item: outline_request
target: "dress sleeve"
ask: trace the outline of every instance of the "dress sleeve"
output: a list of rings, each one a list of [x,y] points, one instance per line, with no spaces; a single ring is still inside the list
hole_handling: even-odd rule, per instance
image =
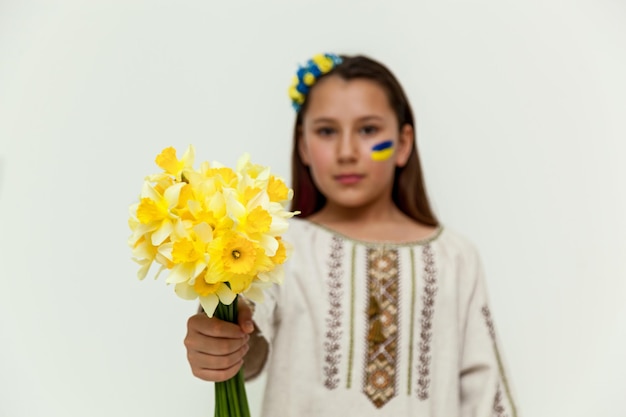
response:
[[[518,417],[517,413],[499,346],[494,324],[489,305],[482,263],[478,254],[474,251],[469,260],[467,267],[468,275],[473,277],[466,302],[463,341],[461,360],[460,389],[461,413],[462,417]]]
[[[250,335],[249,345],[250,349],[244,358],[244,372],[245,380],[249,381],[253,380],[259,376],[265,368],[269,357],[275,332],[275,328],[277,320],[277,306],[275,290],[267,289],[264,293],[264,302],[256,303],[249,301],[253,307],[253,319],[255,327],[255,331]]]
[[[275,329],[279,321],[279,313],[278,309],[281,292],[281,285],[272,285],[272,287],[268,288],[264,291],[264,299],[261,303],[256,303],[253,316],[254,323],[258,329],[260,334],[268,343],[271,348],[275,333]]]

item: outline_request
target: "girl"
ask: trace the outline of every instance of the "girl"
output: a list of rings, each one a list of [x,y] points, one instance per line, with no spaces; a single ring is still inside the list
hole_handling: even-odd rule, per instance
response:
[[[255,310],[241,302],[239,325],[224,322],[201,313],[190,318],[185,342],[192,371],[197,377],[214,382],[232,378],[244,363],[248,378],[266,368],[268,375],[262,415],[275,417],[360,415],[413,416],[516,416],[516,412],[498,350],[479,257],[470,243],[449,229],[444,229],[433,214],[427,197],[415,142],[415,125],[411,107],[398,81],[385,66],[365,56],[317,55],[299,70],[290,93],[296,113],[293,141],[292,177],[294,184],[293,210],[301,211],[300,219],[293,219],[286,239],[294,245],[293,255],[287,263],[285,284],[272,288]]]

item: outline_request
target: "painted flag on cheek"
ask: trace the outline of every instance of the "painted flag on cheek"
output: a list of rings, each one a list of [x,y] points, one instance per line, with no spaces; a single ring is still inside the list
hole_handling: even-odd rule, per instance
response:
[[[390,158],[394,154],[393,141],[391,140],[387,140],[377,144],[372,147],[371,156],[372,160],[377,161],[384,161]]]

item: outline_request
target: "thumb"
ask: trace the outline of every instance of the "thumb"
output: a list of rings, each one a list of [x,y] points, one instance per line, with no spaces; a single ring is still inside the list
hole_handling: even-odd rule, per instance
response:
[[[238,301],[238,323],[244,332],[249,334],[254,331],[254,324],[252,320],[253,311],[252,307],[248,301],[241,297],[240,297]]]

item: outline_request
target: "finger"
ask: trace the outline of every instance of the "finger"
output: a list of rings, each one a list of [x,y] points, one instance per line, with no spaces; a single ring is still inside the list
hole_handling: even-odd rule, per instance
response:
[[[238,350],[228,355],[222,356],[211,355],[196,351],[188,351],[188,360],[192,367],[211,370],[221,370],[228,369],[237,364],[241,361],[249,350],[248,344],[246,344]]]
[[[207,381],[220,382],[230,379],[235,376],[243,364],[243,359],[234,365],[228,368],[219,370],[210,369],[196,368],[192,367],[192,371],[193,375],[199,378]]]
[[[184,343],[188,351],[195,351],[209,355],[222,356],[230,355],[243,347],[249,340],[250,336],[244,334],[244,337],[240,338],[218,338],[196,333],[188,333],[184,340]]]
[[[240,298],[238,313],[238,323],[241,328],[244,332],[249,334],[254,331],[254,324],[252,320],[253,312],[251,306],[247,302]]]
[[[199,313],[189,318],[188,323],[188,333],[198,333],[210,337],[239,339],[244,337],[245,333],[238,324],[228,322],[214,317],[210,318],[203,313]]]

